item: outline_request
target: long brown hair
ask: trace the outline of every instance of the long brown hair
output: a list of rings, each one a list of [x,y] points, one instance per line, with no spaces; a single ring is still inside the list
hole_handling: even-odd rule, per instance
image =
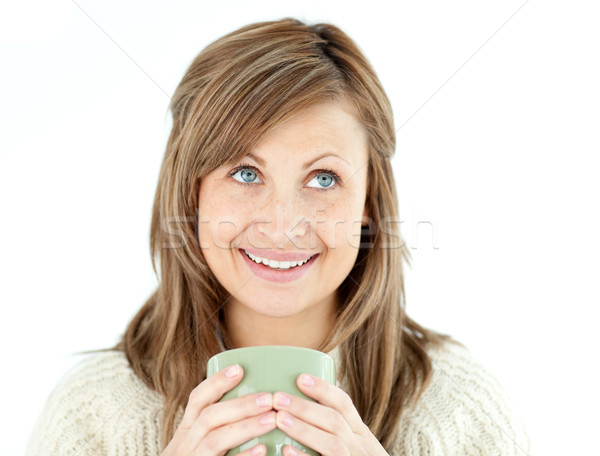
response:
[[[124,351],[136,375],[165,398],[162,441],[164,447],[173,436],[179,415],[185,407],[191,390],[206,378],[205,365],[210,357],[221,351],[217,331],[228,341],[221,308],[229,296],[207,266],[197,240],[198,192],[201,178],[222,165],[236,162],[245,155],[274,127],[312,104],[345,97],[352,101],[367,132],[369,148],[367,206],[371,224],[362,231],[361,245],[355,265],[338,290],[340,307],[335,325],[318,350],[329,351],[339,345],[341,361],[337,371],[363,420],[388,451],[393,445],[402,411],[417,400],[431,379],[432,364],[425,350],[431,345],[438,345],[452,338],[420,326],[405,314],[403,262],[410,263],[410,255],[395,222],[384,226],[386,222],[398,220],[398,201],[390,160],[395,150],[395,134],[391,105],[373,69],[355,43],[336,26],[323,23],[308,25],[291,17],[280,20],[250,24],[224,36],[205,47],[190,65],[173,95],[170,106],[173,122],[160,173],[154,201],[150,237],[152,264],[160,284],[130,323],[121,340],[113,349]]]

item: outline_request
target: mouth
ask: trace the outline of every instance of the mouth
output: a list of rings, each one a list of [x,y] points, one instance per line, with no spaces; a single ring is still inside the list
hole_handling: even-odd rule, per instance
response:
[[[300,268],[315,258],[318,254],[312,256],[305,260],[291,261],[281,261],[269,260],[262,258],[256,256],[250,253],[243,249],[238,249],[242,253],[249,259],[258,265],[263,266],[269,269],[279,271],[286,271],[291,270],[296,268]]]
[[[244,249],[238,249],[244,261],[255,275],[260,278],[270,282],[291,282],[300,279],[308,271],[320,255],[316,254],[303,261],[286,261],[278,262],[270,260],[264,260],[246,252]]]

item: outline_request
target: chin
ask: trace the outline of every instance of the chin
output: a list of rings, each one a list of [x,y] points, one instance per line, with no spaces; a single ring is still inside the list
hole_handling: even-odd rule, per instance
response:
[[[264,304],[258,307],[253,305],[251,308],[255,313],[260,314],[266,317],[277,318],[282,318],[293,317],[298,314],[304,309],[297,305],[291,304],[282,304],[280,301],[278,304],[265,306]]]

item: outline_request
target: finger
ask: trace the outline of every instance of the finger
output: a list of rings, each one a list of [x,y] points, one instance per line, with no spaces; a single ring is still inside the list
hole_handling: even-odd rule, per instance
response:
[[[336,409],[295,396],[280,392],[276,392],[273,396],[273,407],[277,410],[284,410],[308,423],[320,428],[328,432],[339,435],[343,437],[348,435],[353,432],[346,420]]]
[[[205,456],[208,455],[216,455],[228,450],[239,446],[255,438],[273,430],[276,426],[276,417],[274,411],[270,411],[257,417],[252,417],[214,429],[203,439],[199,443],[196,447],[193,454]]]
[[[236,364],[228,367],[218,372],[201,382],[190,394],[180,426],[184,430],[190,429],[194,422],[204,408],[211,404],[216,402],[228,391],[237,385],[242,378],[244,373],[242,367]]]
[[[291,445],[285,445],[283,449],[283,456],[310,456],[310,455],[304,452],[299,449],[294,447]]]
[[[212,430],[228,424],[237,422],[247,418],[266,413],[272,409],[272,393],[252,393],[241,397],[212,404],[203,409],[189,431],[191,438],[195,441],[194,446]]]
[[[257,445],[236,455],[239,456],[265,456],[267,451],[266,446],[263,444],[259,444]]]
[[[300,374],[296,382],[301,392],[314,399],[321,404],[338,411],[349,425],[353,432],[358,433],[363,433],[365,426],[349,395],[344,391],[338,387],[320,378],[307,374]]]
[[[343,439],[339,436],[328,432],[303,421],[297,417],[293,417],[284,411],[279,411],[277,414],[277,427],[290,437],[324,456],[350,456],[350,452]]]

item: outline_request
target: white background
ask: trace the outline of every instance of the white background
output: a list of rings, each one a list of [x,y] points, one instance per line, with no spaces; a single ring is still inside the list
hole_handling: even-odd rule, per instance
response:
[[[148,244],[151,205],[170,123],[167,108],[170,96],[192,59],[206,44],[246,23],[289,16],[337,24],[355,40],[373,64],[393,104],[399,143],[394,161],[404,233],[414,259],[406,283],[409,314],[420,323],[459,338],[498,377],[513,398],[540,455],[599,454],[597,435],[600,379],[597,353],[599,246],[598,178],[600,82],[598,11],[593,1],[473,1],[349,2],[303,1],[292,7],[279,2],[81,1],[25,1],[3,3],[0,12],[0,95],[1,301],[0,336],[2,367],[0,395],[0,455],[22,455],[31,428],[53,386],[77,359],[71,353],[113,345],[156,284],[150,262]]]

